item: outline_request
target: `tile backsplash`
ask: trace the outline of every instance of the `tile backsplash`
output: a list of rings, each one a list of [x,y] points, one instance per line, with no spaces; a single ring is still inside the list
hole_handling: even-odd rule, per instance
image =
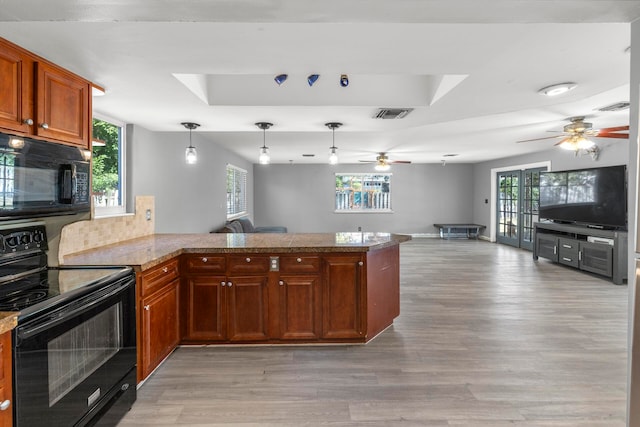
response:
[[[66,225],[62,230],[58,250],[58,260],[61,264],[65,255],[74,253],[147,235],[154,234],[154,196],[136,196],[135,201],[135,214],[98,218],[85,221],[81,221]],[[147,210],[151,211],[151,218],[147,219]]]

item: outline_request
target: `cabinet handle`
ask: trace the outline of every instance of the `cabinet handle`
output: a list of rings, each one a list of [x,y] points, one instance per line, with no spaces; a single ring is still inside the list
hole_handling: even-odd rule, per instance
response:
[[[571,262],[572,262],[572,259],[571,258],[564,257],[562,258],[564,261]]]
[[[563,247],[566,248],[571,249],[572,247],[571,245],[563,244]]]
[[[220,285],[224,287],[225,285],[226,287],[226,282],[222,281],[221,280]]]
[[[553,251],[554,255],[557,254],[557,246],[554,245],[554,247]]]
[[[144,308],[144,310],[149,311],[150,309],[150,305],[146,305],[142,308]]]
[[[296,260],[299,264],[300,262],[301,264],[302,260],[301,258],[297,258]]]
[[[286,283],[282,280],[280,280],[279,283],[280,286],[282,286]]]
[[[24,118],[23,123],[30,126],[33,125],[34,122],[33,119],[29,118],[27,119],[25,119]]]
[[[247,257],[246,260],[247,263],[251,262],[251,258]]]
[[[232,286],[232,282],[227,282],[227,286],[230,287]]]
[[[168,272],[168,268],[167,267],[163,267],[162,270],[165,274],[166,273]]]
[[[11,401],[7,399],[8,400],[4,400],[1,404],[0,402],[0,410],[3,411],[7,410],[9,407],[11,403]]]
[[[44,129],[48,129],[49,127],[50,126],[46,123],[43,123],[39,126]]]
[[[364,265],[363,261],[359,261],[358,264],[359,266],[363,266]]]
[[[207,263],[208,262],[208,258],[204,257],[203,256],[202,261],[203,263]]]
[[[581,261],[582,259],[582,251],[579,251],[578,254],[578,260]]]

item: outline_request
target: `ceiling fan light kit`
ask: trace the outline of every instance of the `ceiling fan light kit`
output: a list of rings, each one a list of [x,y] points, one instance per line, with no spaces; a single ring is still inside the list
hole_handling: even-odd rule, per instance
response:
[[[552,97],[560,95],[572,90],[576,88],[577,84],[573,82],[566,82],[552,85],[539,89],[538,93],[542,95]]]

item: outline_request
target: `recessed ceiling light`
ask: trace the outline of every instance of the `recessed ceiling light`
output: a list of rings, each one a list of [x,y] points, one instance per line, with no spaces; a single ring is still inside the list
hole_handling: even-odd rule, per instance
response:
[[[571,82],[567,82],[565,83],[556,84],[549,86],[545,87],[537,91],[539,94],[552,97],[562,94],[574,89],[578,84]]]

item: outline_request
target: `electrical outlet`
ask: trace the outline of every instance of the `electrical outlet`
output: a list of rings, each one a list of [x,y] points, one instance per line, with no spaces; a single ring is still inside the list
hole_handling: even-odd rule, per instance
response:
[[[151,209],[147,209],[145,215],[147,221],[150,221],[151,219]]]

